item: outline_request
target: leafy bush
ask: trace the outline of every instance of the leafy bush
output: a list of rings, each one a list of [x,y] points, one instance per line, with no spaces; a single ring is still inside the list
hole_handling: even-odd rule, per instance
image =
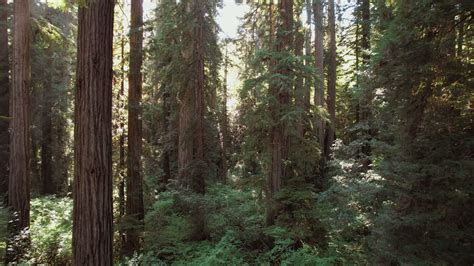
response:
[[[206,195],[197,195],[184,191],[169,191],[160,193],[155,203],[146,215],[145,240],[145,253],[138,256],[127,263],[150,264],[158,265],[171,263],[175,265],[263,265],[279,264],[286,265],[330,265],[343,260],[338,257],[326,255],[321,247],[315,248],[325,233],[321,223],[316,218],[318,214],[318,209],[314,207],[316,202],[314,193],[295,192],[283,191],[280,196],[280,204],[286,209],[293,209],[289,216],[279,216],[278,225],[266,227],[264,223],[265,207],[253,191],[239,190],[227,185],[216,184],[208,187]],[[197,206],[202,208],[206,216],[206,220],[208,240],[198,242],[189,240],[193,228],[189,210]]]
[[[69,264],[72,260],[72,210],[73,208],[72,199],[68,198],[57,198],[52,196],[37,198],[31,200],[31,219],[30,226],[31,246],[28,257],[32,258],[28,263],[46,263],[56,265],[64,265]]]

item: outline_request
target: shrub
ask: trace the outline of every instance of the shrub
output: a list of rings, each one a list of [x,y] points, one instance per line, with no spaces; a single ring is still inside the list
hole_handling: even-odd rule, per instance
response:
[[[31,218],[30,227],[31,245],[28,257],[33,258],[27,263],[46,263],[56,265],[64,265],[69,264],[72,260],[72,210],[73,208],[72,199],[68,198],[58,198],[51,196],[46,197],[36,198],[31,200]]]

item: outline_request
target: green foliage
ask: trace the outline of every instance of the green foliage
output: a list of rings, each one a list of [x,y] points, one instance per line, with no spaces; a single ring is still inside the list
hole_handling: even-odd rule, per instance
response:
[[[46,263],[56,265],[64,265],[69,263],[72,259],[72,200],[69,198],[44,197],[31,200],[31,217],[30,226],[31,246],[29,251],[30,263]]]
[[[5,253],[6,244],[7,234],[8,216],[8,212],[6,208],[2,207],[3,205],[1,204],[4,204],[0,202],[0,255],[1,253],[0,258],[3,262],[3,256]]]

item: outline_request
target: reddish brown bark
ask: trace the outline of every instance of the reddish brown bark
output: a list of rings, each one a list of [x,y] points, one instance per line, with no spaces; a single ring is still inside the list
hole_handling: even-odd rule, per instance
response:
[[[142,0],[132,0],[131,5],[130,50],[129,92],[128,111],[128,150],[127,163],[128,175],[126,185],[127,200],[126,201],[126,214],[129,227],[126,231],[125,255],[133,255],[133,251],[139,251],[140,247],[140,233],[144,215],[142,178],[141,173],[142,127],[141,112],[142,76],[141,67],[142,69],[143,13]]]
[[[320,108],[325,108],[324,97],[325,99],[324,86],[324,37],[323,14],[323,9],[322,0],[316,0],[313,4],[313,9],[315,25],[315,65],[316,69],[314,101],[316,106]],[[325,134],[326,128],[323,119],[318,118],[316,122],[318,137],[323,156],[324,158],[325,148],[326,147],[325,140]]]
[[[7,17],[8,19],[7,4],[7,0],[0,0],[0,202],[5,201],[6,204],[6,197],[8,189],[8,176],[9,154],[9,124],[8,120],[9,114],[9,91],[10,87],[9,80],[9,57],[8,36]]]
[[[119,215],[120,223],[123,219],[125,214],[125,174],[126,170],[125,153],[125,125],[122,119],[119,124],[120,137],[119,138],[119,163],[118,167],[119,177]],[[123,99],[125,91],[125,42],[123,37],[121,43],[121,78],[120,89],[118,97],[118,101],[120,102],[120,108],[125,108]],[[126,239],[125,237],[125,233],[121,227],[119,232],[121,243],[121,249],[122,255],[126,253],[125,248],[125,243]]]
[[[74,199],[73,220],[73,265],[113,265],[112,249],[113,229],[112,184],[112,71],[112,52],[114,0],[97,0],[89,1],[87,5],[79,8],[77,80],[76,84],[74,148],[75,152],[74,164],[75,175],[73,195]]]
[[[12,235],[16,235],[24,228],[29,227],[30,209],[30,142],[29,113],[30,67],[30,2],[27,0],[18,0],[14,2],[13,48],[12,83],[12,89],[10,101],[11,122],[10,123],[10,161],[9,184],[9,196],[8,203],[15,217],[10,224],[10,231]],[[22,256],[23,251],[16,244],[8,245],[12,248],[7,251],[7,262],[15,261]]]
[[[194,193],[205,194],[205,179],[206,163],[204,159],[204,114],[205,110],[204,93],[204,55],[204,37],[203,35],[205,14],[204,10],[205,6],[199,1],[195,0],[187,4],[186,10],[190,16],[195,16],[196,25],[189,29],[185,37],[192,41],[184,54],[184,59],[190,66],[190,78],[180,97],[179,130],[179,146],[178,155],[179,181],[183,187],[189,187]],[[201,209],[197,207],[192,210],[192,214],[194,227],[192,238],[197,241],[206,237],[204,215]]]
[[[334,0],[329,0],[328,11],[329,35],[329,60],[328,71],[328,93],[327,102],[328,110],[330,118],[330,123],[326,135],[327,139],[327,143],[325,145],[325,154],[327,158],[330,153],[330,149],[335,140],[336,112],[336,59],[336,40],[335,17],[335,5]]]

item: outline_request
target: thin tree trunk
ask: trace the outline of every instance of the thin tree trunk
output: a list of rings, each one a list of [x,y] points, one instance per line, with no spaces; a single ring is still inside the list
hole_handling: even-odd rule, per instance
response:
[[[306,89],[304,85],[304,80],[302,76],[298,75],[295,81],[295,98],[296,106],[300,113],[298,118],[297,129],[297,136],[302,140],[304,136],[305,132],[305,128],[306,106]],[[295,44],[295,55],[299,57],[303,57],[304,42],[305,40],[303,33],[296,29]]]
[[[314,62],[310,59],[312,55],[312,28],[313,12],[311,0],[306,0],[306,25],[307,27],[304,33],[305,56],[309,59],[304,60],[307,67],[311,67]],[[304,108],[305,112],[309,113],[311,106],[311,90],[313,83],[311,78],[305,78],[304,85]]]
[[[141,173],[142,128],[141,111],[142,75],[141,70],[142,66],[143,18],[143,11],[142,0],[132,0],[131,4],[130,63],[129,81],[128,122],[128,158],[127,162],[128,176],[126,184],[127,189],[126,212],[127,219],[131,226],[126,231],[126,246],[125,244],[126,255],[133,255],[133,251],[139,251],[140,247],[140,236],[144,215],[142,178]]]
[[[0,203],[7,204],[8,178],[9,152],[9,110],[9,92],[10,88],[9,79],[9,49],[7,19],[8,19],[7,0],[0,0]]]
[[[223,96],[222,109],[223,107],[222,116],[222,121],[220,126],[222,138],[221,143],[221,162],[222,160],[221,167],[221,179],[224,184],[227,182],[228,162],[228,151],[230,142],[229,137],[229,129],[227,104],[228,96],[227,78],[228,74],[229,58],[227,52],[227,46],[226,51],[224,65]]]
[[[316,106],[321,109],[325,108],[324,99],[325,95],[324,90],[324,38],[323,15],[323,9],[322,0],[315,0],[314,5],[313,3],[315,26],[315,65],[316,69],[314,101]],[[322,150],[323,159],[325,155],[325,124],[323,119],[318,118],[316,124],[319,142]]]
[[[75,178],[73,195],[74,199],[73,220],[73,265],[113,265],[113,259],[113,217],[112,194],[112,69],[114,0],[94,0],[79,9],[77,80],[75,110],[75,127],[74,160]]]
[[[163,152],[162,165],[164,173],[162,178],[159,180],[162,190],[164,191],[168,183],[171,179],[171,152],[168,144],[171,140],[170,136],[171,136],[172,127],[171,114],[171,100],[170,93],[167,92],[163,94],[163,127],[165,134],[166,138],[165,143],[166,147]]]
[[[126,170],[125,153],[125,126],[124,121],[121,120],[119,126],[120,137],[119,138],[119,201],[119,216],[121,223],[123,219],[125,214],[125,174]],[[123,101],[125,89],[125,65],[124,38],[122,38],[121,43],[121,82],[118,100],[120,104],[120,108],[125,108]],[[121,242],[121,250],[123,256],[126,253],[125,246],[126,237],[123,229],[121,228],[119,233]]]
[[[9,185],[9,196],[8,203],[15,217],[11,219],[10,228],[11,236],[19,235],[20,231],[29,226],[30,210],[30,149],[29,104],[29,96],[31,75],[30,70],[30,0],[15,0],[14,5],[13,48],[12,89],[10,104],[11,118],[10,128],[11,132],[10,139],[10,162]],[[7,248],[7,262],[17,261],[22,255],[24,251],[14,243],[10,242]]]
[[[330,122],[329,126],[327,130],[327,142],[325,146],[325,154],[328,159],[330,152],[330,148],[334,142],[335,138],[336,114],[336,74],[336,40],[335,17],[335,5],[334,0],[329,0],[328,11],[329,35],[329,54],[328,77],[328,95],[327,100],[328,110],[330,117]]]
[[[362,51],[362,61],[364,73],[362,77],[362,81],[363,94],[360,109],[360,113],[359,117],[369,129],[364,131],[364,143],[362,147],[362,152],[367,158],[363,162],[363,166],[366,171],[369,167],[371,162],[368,156],[370,156],[371,152],[371,147],[369,143],[371,139],[372,131],[370,128],[371,112],[372,114],[371,108],[373,96],[370,86],[368,78],[366,73],[369,66],[370,56],[370,33],[371,29],[370,14],[370,0],[361,0],[360,4],[361,12],[361,20],[362,24],[361,29],[361,37],[360,44]]]

